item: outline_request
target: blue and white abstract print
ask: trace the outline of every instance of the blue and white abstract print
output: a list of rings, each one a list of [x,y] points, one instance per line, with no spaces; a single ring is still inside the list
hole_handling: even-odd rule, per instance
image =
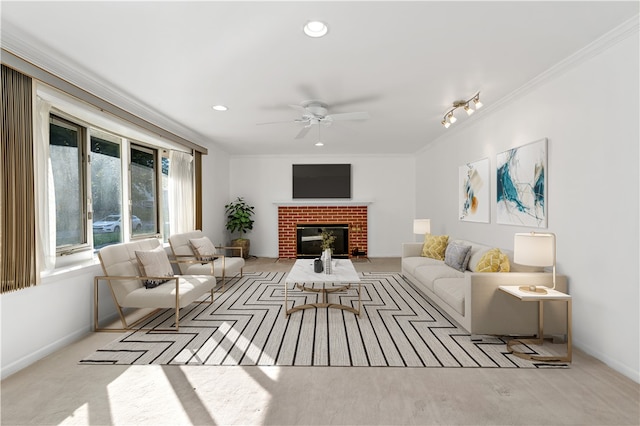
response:
[[[500,153],[497,157],[496,193],[497,209],[497,223],[543,228],[547,226],[546,214],[547,138]]]

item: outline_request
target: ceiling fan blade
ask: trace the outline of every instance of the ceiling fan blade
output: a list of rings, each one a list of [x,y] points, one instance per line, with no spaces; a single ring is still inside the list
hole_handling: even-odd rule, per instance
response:
[[[367,102],[374,102],[380,99],[380,95],[367,95],[335,102],[331,102],[331,106],[335,108],[335,107],[339,107],[348,106],[354,104],[362,103]]]
[[[326,118],[332,121],[336,121],[357,120],[366,120],[370,118],[369,114],[366,112],[354,112],[350,113],[345,113],[331,114],[326,116]]]
[[[293,120],[288,120],[286,121],[278,121],[270,122],[256,123],[256,125],[264,125],[277,124],[288,123],[292,123],[295,121]]]
[[[306,135],[310,130],[312,126],[310,125],[303,127],[300,131],[296,136],[295,139],[301,139],[305,137]]]
[[[300,105],[289,104],[288,106],[296,110],[302,114],[308,114],[308,112],[305,107],[304,107]]]

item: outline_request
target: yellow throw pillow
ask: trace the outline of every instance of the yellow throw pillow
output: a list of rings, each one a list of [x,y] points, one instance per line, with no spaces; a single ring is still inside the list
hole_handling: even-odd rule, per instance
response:
[[[476,267],[476,272],[510,272],[510,265],[509,260],[507,255],[501,252],[497,247],[493,249],[489,250],[482,256]]]
[[[444,260],[449,237],[448,235],[436,236],[430,234],[426,234],[421,256],[435,259],[440,260]]]

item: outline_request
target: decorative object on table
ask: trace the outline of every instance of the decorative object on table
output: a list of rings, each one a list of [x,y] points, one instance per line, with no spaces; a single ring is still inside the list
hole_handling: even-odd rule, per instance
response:
[[[234,201],[226,205],[225,206],[225,212],[227,216],[226,229],[232,233],[237,232],[241,232],[241,237],[231,240],[231,246],[236,247],[242,247],[242,252],[245,259],[249,257],[250,245],[250,240],[242,237],[246,232],[253,229],[254,220],[252,218],[254,211],[254,207],[249,205],[240,196]]]
[[[556,283],[556,238],[554,233],[539,233],[531,232],[529,233],[516,233],[514,239],[514,262],[520,264],[530,266],[545,267],[552,266],[552,281],[553,285],[551,289],[555,291]],[[533,285],[519,287],[521,291],[525,291],[543,294],[547,293],[546,288]]]
[[[326,274],[332,274],[332,251],[334,242],[336,238],[332,231],[323,231],[321,235],[322,239],[321,245],[323,252],[324,270]]]
[[[314,258],[314,271],[315,273],[319,273],[323,272],[323,266],[322,261],[320,258],[316,258],[315,260]]]
[[[490,223],[489,168],[489,159],[485,158],[459,167],[459,221]]]
[[[546,203],[547,195],[547,139],[546,138],[500,153],[497,157],[497,187],[496,191],[497,211],[496,215],[497,223],[527,226],[541,228],[547,228],[547,208]]]

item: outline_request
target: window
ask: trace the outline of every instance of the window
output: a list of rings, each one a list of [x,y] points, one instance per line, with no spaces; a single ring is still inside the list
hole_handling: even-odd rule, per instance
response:
[[[127,241],[132,238],[155,236],[163,232],[168,239],[168,227],[158,225],[168,221],[168,180],[169,160],[161,155],[158,149],[132,143],[127,139],[89,126],[84,126],[52,114],[50,118],[50,154],[55,193],[56,217],[56,247],[58,256],[92,249],[96,250],[108,245]],[[129,179],[126,183],[123,176],[123,152],[128,153]],[[122,206],[127,199],[128,205]]]
[[[157,150],[144,147],[137,145],[131,145],[131,151],[130,184],[132,221],[131,228],[134,235],[155,234],[159,233],[158,222],[157,187],[158,177],[156,166],[158,154]]]
[[[162,195],[162,233],[164,237],[164,242],[168,242],[168,239],[170,235],[170,221],[169,194],[169,173],[170,161],[167,157],[167,152],[163,150],[162,163],[161,177]]]
[[[122,242],[123,238],[123,228],[121,224],[122,212],[122,181],[121,138],[94,129],[90,129],[91,155],[90,163],[91,169],[91,193],[93,217],[93,248],[98,249],[107,245]]]
[[[56,248],[58,253],[69,253],[75,250],[87,247],[87,229],[86,207],[85,178],[84,144],[85,128],[58,117],[51,115],[50,120],[50,155],[56,206]]]

